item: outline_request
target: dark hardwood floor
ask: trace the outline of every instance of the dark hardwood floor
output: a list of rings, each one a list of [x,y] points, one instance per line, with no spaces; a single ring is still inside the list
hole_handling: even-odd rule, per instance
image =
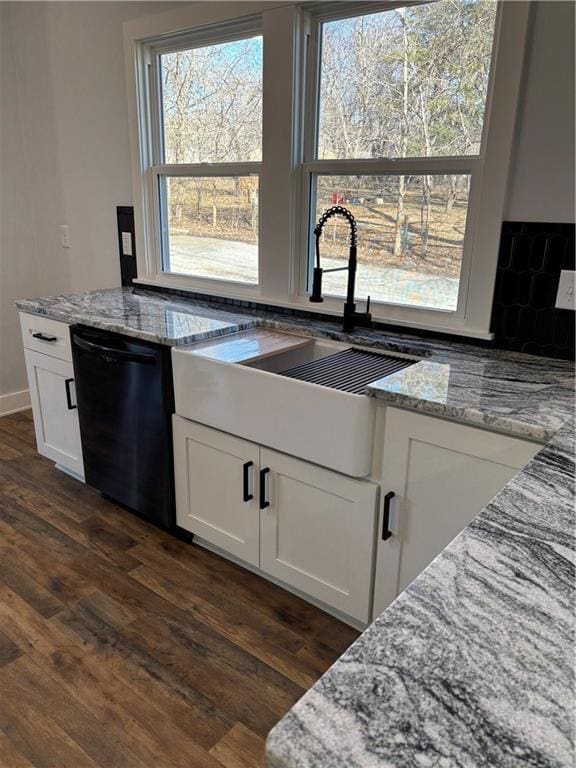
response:
[[[5,768],[223,768],[252,768],[263,765],[263,745],[268,731],[358,635],[355,631],[274,585],[194,545],[183,543],[101,498],[96,492],[60,472],[36,453],[30,412],[0,418],[0,767]]]

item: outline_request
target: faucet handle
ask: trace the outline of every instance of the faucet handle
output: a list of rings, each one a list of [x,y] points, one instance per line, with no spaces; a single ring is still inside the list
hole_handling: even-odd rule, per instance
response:
[[[314,267],[313,274],[313,286],[311,295],[309,299],[310,302],[319,303],[323,302],[324,300],[322,296],[322,283],[323,269],[320,267]]]

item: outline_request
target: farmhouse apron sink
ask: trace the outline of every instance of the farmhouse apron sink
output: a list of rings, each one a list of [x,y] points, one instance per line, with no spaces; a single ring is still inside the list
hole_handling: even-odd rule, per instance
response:
[[[363,394],[367,384],[413,363],[410,359],[389,356],[335,342],[262,329],[256,329],[172,349],[176,413],[181,416],[355,477],[367,476],[371,470],[375,401]]]

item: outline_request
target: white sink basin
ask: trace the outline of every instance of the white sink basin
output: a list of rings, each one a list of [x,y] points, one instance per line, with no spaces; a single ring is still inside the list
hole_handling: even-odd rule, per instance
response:
[[[355,477],[367,476],[371,470],[375,401],[365,395],[354,394],[283,376],[277,374],[297,365],[332,355],[351,346],[334,342],[258,329],[172,349],[176,411],[181,416]]]

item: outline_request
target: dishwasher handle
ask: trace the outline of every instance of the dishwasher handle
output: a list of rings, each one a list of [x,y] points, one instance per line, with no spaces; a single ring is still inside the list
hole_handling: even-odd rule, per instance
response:
[[[157,359],[154,355],[135,353],[104,346],[96,344],[85,339],[73,335],[72,338],[74,344],[86,351],[97,354],[109,362],[131,362],[147,364],[154,364]]]

